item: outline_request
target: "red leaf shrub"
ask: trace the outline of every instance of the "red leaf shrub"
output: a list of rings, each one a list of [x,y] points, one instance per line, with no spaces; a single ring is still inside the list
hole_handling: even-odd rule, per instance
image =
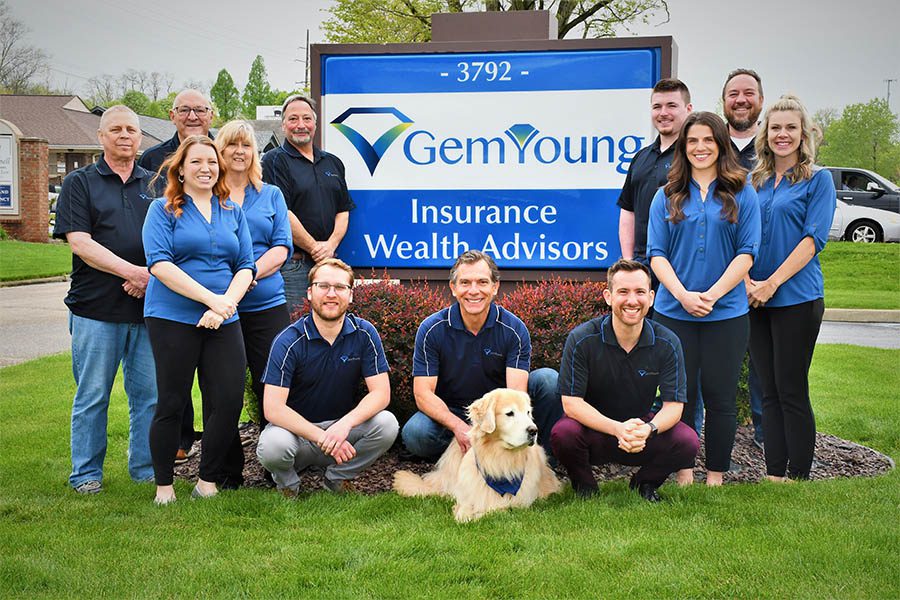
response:
[[[503,297],[498,303],[523,320],[530,333],[532,345],[531,369],[549,367],[558,370],[567,335],[574,327],[590,319],[608,312],[609,308],[601,294],[606,287],[606,282],[578,282],[555,277],[535,283],[524,283]]]

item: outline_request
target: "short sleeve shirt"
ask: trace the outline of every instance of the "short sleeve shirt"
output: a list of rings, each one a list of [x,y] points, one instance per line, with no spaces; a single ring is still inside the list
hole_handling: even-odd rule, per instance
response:
[[[468,331],[463,323],[459,304],[455,304],[424,319],[417,332],[413,359],[413,376],[438,377],[435,394],[450,407],[464,408],[489,391],[506,386],[506,369],[511,368],[529,371],[531,352],[530,335],[525,325],[519,318],[496,304],[491,304],[486,322],[476,336]]]
[[[135,164],[129,178],[123,183],[119,175],[112,171],[102,156],[98,161],[68,174],[64,180],[57,206],[57,218],[53,234],[55,238],[66,239],[66,233],[81,232],[90,234],[91,238],[117,256],[135,265],[142,266],[146,265],[141,236],[141,231],[148,208],[153,200],[153,192],[147,188],[152,174]],[[143,321],[143,300],[132,297],[122,290],[123,278],[91,267],[78,256],[73,253],[71,284],[65,303],[74,314],[82,317],[108,322],[139,323]]]
[[[634,256],[643,260],[647,255],[647,239],[649,214],[651,203],[657,190],[666,183],[668,174],[673,158],[675,144],[670,145],[664,152],[660,152],[660,140],[658,136],[653,144],[642,149],[635,155],[629,168],[617,205],[622,209],[635,213],[635,227]]]
[[[334,231],[336,213],[351,211],[355,207],[347,188],[344,165],[338,157],[314,147],[312,163],[304,156],[286,139],[282,146],[266,153],[262,158],[263,180],[280,188],[284,196],[288,210],[294,213],[308,233],[317,241],[326,241]]]
[[[638,343],[630,352],[626,352],[619,344],[612,326],[610,315],[593,319],[576,327],[568,336],[562,357],[559,381],[559,394],[567,396],[580,397],[606,417],[620,421],[645,416],[651,409],[657,397],[657,389],[662,402],[686,402],[686,385],[684,361],[680,341],[672,331],[649,319],[645,319]]]
[[[317,331],[312,317],[309,313],[276,335],[262,380],[266,384],[290,389],[286,405],[309,421],[315,423],[342,418],[357,405],[356,395],[359,384],[365,378],[388,372],[388,364],[379,335],[371,323],[348,312],[345,316],[342,331],[331,345]]]
[[[228,199],[225,207],[220,206],[217,196],[213,196],[211,203],[211,220],[207,221],[190,197],[186,195],[182,214],[178,217],[166,210],[164,197],[155,200],[148,211],[143,230],[143,240],[148,268],[164,260],[173,263],[199,284],[216,294],[225,293],[236,273],[244,268],[256,272],[249,230],[241,208]],[[145,295],[144,316],[170,320],[195,325],[208,308],[202,304],[170,289],[152,274]],[[223,322],[227,324],[239,319],[236,314]]]
[[[274,247],[283,246],[287,248],[289,258],[292,252],[292,241],[286,206],[280,189],[273,185],[263,184],[259,192],[251,184],[246,187],[242,209],[246,218],[252,241],[254,261],[258,261],[260,257]],[[277,269],[272,275],[257,280],[257,285],[244,296],[239,306],[241,312],[262,311],[285,303],[284,279]]]

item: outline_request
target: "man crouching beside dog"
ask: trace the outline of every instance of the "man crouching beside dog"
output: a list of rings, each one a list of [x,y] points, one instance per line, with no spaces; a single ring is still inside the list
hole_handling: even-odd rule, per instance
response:
[[[543,368],[530,373],[531,345],[529,333],[522,320],[493,302],[499,290],[499,271],[493,259],[482,251],[469,250],[458,257],[450,272],[449,287],[458,302],[431,315],[422,322],[416,335],[413,362],[413,392],[418,410],[403,427],[401,434],[406,449],[415,456],[435,461],[455,438],[464,454],[470,447],[470,424],[465,409],[472,403],[494,389],[507,388],[529,393],[533,405],[534,419],[538,428],[538,442],[550,454],[549,431],[563,414],[557,390],[558,374],[553,369]]]
[[[307,294],[312,310],[275,337],[264,375],[264,408],[269,424],[260,435],[256,453],[261,463],[271,474],[280,492],[288,497],[296,497],[299,491],[299,473],[310,465],[325,468],[324,487],[335,493],[354,492],[353,479],[389,449],[397,437],[399,426],[396,417],[386,410],[390,400],[388,366],[379,334],[369,322],[348,313],[354,276],[351,266],[331,257],[320,262],[310,270]],[[361,377],[369,391],[357,404],[353,398]]]
[[[593,319],[576,327],[568,336],[562,357],[559,384],[564,415],[552,429],[551,442],[555,455],[568,472],[574,490],[579,496],[590,497],[599,491],[590,466],[615,463],[642,467],[632,477],[630,487],[651,503],[661,501],[657,490],[670,474],[691,463],[699,450],[699,440],[693,429],[680,421],[686,397],[685,369],[680,341],[673,332],[645,317],[653,302],[650,273],[646,266],[636,261],[621,259],[608,269],[604,298],[611,309],[611,314]],[[658,388],[662,405],[658,412],[652,412]]]

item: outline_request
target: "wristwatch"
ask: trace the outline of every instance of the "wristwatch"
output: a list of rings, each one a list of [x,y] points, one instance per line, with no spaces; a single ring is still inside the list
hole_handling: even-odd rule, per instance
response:
[[[650,421],[649,422],[645,422],[650,428],[650,433],[647,439],[655,437],[658,433],[658,428],[657,426],[654,422]]]

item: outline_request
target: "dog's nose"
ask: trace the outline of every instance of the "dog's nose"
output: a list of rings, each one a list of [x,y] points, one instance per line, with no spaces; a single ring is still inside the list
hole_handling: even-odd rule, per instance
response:
[[[536,439],[538,430],[536,426],[531,426],[526,429],[528,435],[529,443],[533,444]]]

